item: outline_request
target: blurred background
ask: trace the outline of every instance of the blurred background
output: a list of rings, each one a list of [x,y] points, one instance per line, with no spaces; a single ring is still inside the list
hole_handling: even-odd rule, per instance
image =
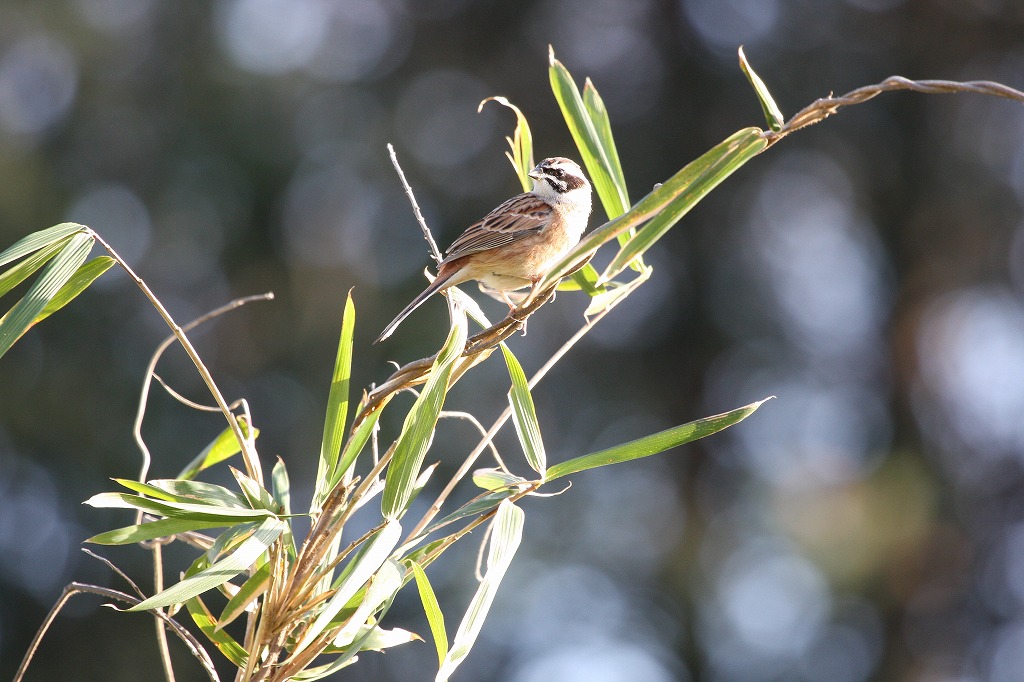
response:
[[[550,460],[558,461],[773,395],[779,396],[734,429],[662,456],[577,475],[565,495],[526,501],[526,536],[481,637],[455,680],[1013,681],[1024,674],[1024,105],[973,95],[941,96],[889,93],[791,137],[748,164],[698,206],[649,254],[655,276],[593,331],[534,392]],[[580,81],[591,76],[608,105],[633,200],[736,129],[764,124],[757,101],[736,64],[740,44],[785,112],[887,77],[989,79],[1024,89],[1024,5],[1015,0],[225,0],[208,3],[150,0],[0,0],[0,247],[65,219],[90,224],[119,250],[182,323],[235,297],[272,290],[277,300],[248,306],[194,332],[193,339],[228,397],[250,399],[264,461],[286,459],[299,507],[309,501],[344,294],[352,286],[358,314],[353,388],[385,380],[390,366],[432,353],[446,334],[444,304],[431,300],[382,345],[369,344],[421,286],[428,253],[384,148],[392,141],[438,240],[443,246],[519,186],[503,152],[515,118],[500,106],[476,107],[488,95],[506,95],[529,116],[539,157],[576,154],[547,85],[547,44]],[[113,270],[71,307],[31,332],[0,363],[0,677],[8,679],[48,609],[71,579],[124,588],[105,566],[78,551],[84,537],[131,522],[129,514],[83,507],[81,501],[140,469],[131,429],[146,362],[168,330],[128,278]],[[158,662],[150,618],[113,613],[86,595],[71,601],[48,636],[28,680],[157,680]],[[192,412],[155,389],[143,431],[156,460],[150,476],[172,476],[223,428],[220,416]],[[512,346],[530,375],[581,323],[586,300],[569,292],[540,312]],[[430,641],[369,655],[337,680],[431,680],[437,661]],[[494,357],[452,391],[448,409],[471,409],[487,425],[505,408],[508,377]],[[474,588],[475,539],[431,567],[452,633]],[[442,485],[477,438],[470,424],[444,424],[427,461],[442,462],[433,484]],[[209,403],[183,353],[172,351],[157,370],[178,392]],[[147,554],[127,547],[97,549],[151,590]],[[415,594],[402,594],[388,619],[430,637]],[[175,641],[180,680],[206,679]],[[524,470],[514,433],[498,438],[505,458]],[[384,418],[385,436],[396,434],[405,397]],[[168,557],[174,572],[192,556],[183,550]],[[496,319],[503,304],[481,299]]]

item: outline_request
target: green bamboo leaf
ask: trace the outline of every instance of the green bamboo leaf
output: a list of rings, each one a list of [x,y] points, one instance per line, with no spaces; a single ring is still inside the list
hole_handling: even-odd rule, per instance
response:
[[[478,113],[488,101],[493,101],[510,109],[516,114],[517,124],[512,137],[505,137],[512,151],[506,153],[513,166],[525,192],[531,191],[534,182],[529,176],[529,172],[534,168],[532,134],[526,118],[520,109],[501,96],[494,96],[482,100],[478,107]]]
[[[533,400],[525,374],[519,362],[506,344],[502,342],[501,347],[512,383],[509,395],[509,401],[513,410],[513,420],[515,428],[529,465],[543,477],[546,470],[546,455]]]
[[[159,499],[175,502],[191,502],[207,505],[223,506],[246,510],[252,509],[243,496],[222,486],[201,481],[174,479],[155,479],[146,484],[139,485],[137,481],[118,480],[124,485],[138,492],[155,496],[154,490],[164,494]]]
[[[192,479],[202,471],[239,453],[241,449],[232,429],[227,427],[209,444],[178,474],[177,479]],[[248,437],[250,433],[250,428],[246,420],[242,417],[236,417],[239,426],[243,434]],[[252,429],[252,437],[256,438],[259,434],[259,429]]]
[[[391,648],[417,640],[423,640],[417,634],[401,628],[385,629],[378,627],[368,627],[364,626],[356,636],[356,640],[360,651],[373,651],[382,652],[386,649]]]
[[[624,444],[572,459],[552,466],[548,470],[545,482],[549,482],[571,474],[611,464],[616,464],[653,455],[683,444],[711,435],[743,420],[755,411],[770,398],[762,400],[726,413],[704,418],[629,442]]]
[[[420,537],[425,536],[447,525],[466,518],[475,517],[489,512],[499,506],[502,501],[516,494],[516,490],[500,490],[492,492],[483,493],[445,517],[429,526]]]
[[[200,630],[232,664],[242,669],[246,666],[248,654],[244,648],[227,633],[220,629],[216,619],[198,596],[185,601],[185,606],[196,625]]]
[[[600,278],[598,283],[603,283],[613,278],[664,235],[683,216],[704,197],[737,169],[765,149],[767,142],[759,130],[747,129],[738,132],[691,163],[673,177],[673,183],[679,190],[678,194],[648,222],[621,248]]]
[[[225,523],[218,521],[198,521],[186,519],[160,519],[160,520],[124,527],[98,534],[85,541],[90,543],[108,545],[116,545],[131,544],[160,538],[169,537],[181,533],[218,527],[223,527]]]
[[[474,471],[472,477],[473,483],[478,487],[488,490],[499,490],[521,485],[529,482],[525,479],[496,468],[483,468]]]
[[[326,488],[329,493],[339,483],[345,472],[349,470],[369,440],[384,408],[382,408],[369,414],[359,424],[346,443],[339,463]]]
[[[122,508],[139,510],[171,518],[189,519],[195,521],[222,522],[226,527],[242,523],[276,518],[271,512],[264,510],[239,509],[221,506],[156,500],[141,496],[122,493],[100,493],[86,500],[85,504],[98,508]]]
[[[31,325],[39,314],[69,280],[85,260],[94,243],[94,238],[89,233],[80,233],[74,235],[68,243],[49,263],[44,271],[28,290],[23,298],[15,304],[0,322],[0,356],[6,353],[15,342]]]
[[[609,218],[614,218],[623,214],[629,206],[628,198],[620,192],[612,178],[612,165],[602,146],[595,126],[588,112],[578,89],[567,69],[555,58],[553,48],[549,48],[549,76],[552,89],[571,134],[581,154],[595,189]]]
[[[393,519],[386,522],[382,529],[368,539],[360,551],[347,565],[335,587],[335,591],[316,618],[307,629],[302,638],[292,651],[296,653],[302,651],[318,638],[353,597],[384,564],[398,543],[402,531],[400,523]]]
[[[292,512],[290,501],[290,480],[283,460],[279,456],[273,469],[271,479],[273,496],[281,511],[281,515],[285,517],[291,516]],[[282,538],[289,556],[293,561],[297,555],[297,549],[290,523]]]
[[[57,293],[34,320],[32,324],[37,324],[65,306],[83,292],[99,277],[115,264],[114,258],[102,256],[93,259],[84,264],[74,273],[70,279]]]
[[[443,614],[441,610],[434,591],[424,570],[417,562],[413,561],[410,563],[416,582],[419,594],[428,622],[438,655],[439,666],[443,664],[448,652],[448,643]]]
[[[1,266],[52,245],[78,233],[90,233],[89,227],[75,223],[62,223],[47,229],[30,234],[20,240],[0,254],[0,266]]]
[[[626,213],[585,234],[578,244],[560,262],[553,266],[540,282],[534,287],[538,290],[543,290],[562,277],[566,271],[585,258],[595,253],[600,247],[614,238],[627,234],[656,215],[681,194],[694,179],[695,168],[704,162],[705,157],[717,158],[721,155],[720,148],[736,144],[740,140],[763,136],[763,131],[756,128],[748,128],[739,131],[701,157],[689,164],[656,188],[637,203]]]
[[[0,276],[0,296],[4,295],[35,272],[66,246],[72,237],[67,237],[36,251],[16,265],[10,268]]]
[[[263,487],[257,481],[231,466],[230,471],[238,484],[249,507],[256,509],[265,509],[276,514],[281,513],[276,501],[271,493]]]
[[[609,115],[603,100],[588,76],[584,82],[583,97],[584,105],[594,126],[598,142],[602,149],[604,156],[609,162],[609,173],[618,193],[622,197],[624,205],[628,207],[630,203],[624,175],[612,132]]]
[[[397,562],[390,560],[385,561],[378,571],[371,577],[362,599],[355,611],[334,637],[331,645],[338,647],[345,647],[353,644],[369,618],[383,604],[391,600],[403,584],[404,572]]]
[[[222,611],[220,618],[215,627],[219,630],[242,614],[251,603],[268,589],[271,581],[273,566],[272,562],[267,562],[253,573],[230,599]]]
[[[331,488],[327,487],[330,481],[334,480],[338,466],[342,443],[344,437],[348,411],[355,318],[355,309],[350,288],[346,299],[342,320],[341,331],[329,393],[313,503],[313,507],[318,509],[323,502]]]
[[[760,103],[767,122],[771,130],[779,132],[784,124],[784,116],[771,96],[765,84],[750,65],[741,46],[738,50],[739,62],[741,69],[754,89]]]
[[[479,634],[498,588],[521,542],[524,517],[522,510],[508,501],[503,501],[499,507],[493,522],[487,561],[487,570],[454,637],[451,648],[441,665],[435,678],[436,682],[445,682],[469,653]]]
[[[267,518],[230,554],[196,574],[189,577],[132,607],[128,611],[143,611],[183,603],[200,594],[221,585],[251,566],[284,531],[285,524],[276,518]]]
[[[396,519],[404,512],[411,497],[426,452],[431,442],[438,417],[446,395],[452,367],[465,348],[467,323],[464,314],[453,326],[447,340],[432,367],[427,382],[408,414],[396,444],[393,457],[385,478],[385,486],[382,498],[382,513],[385,518]]]

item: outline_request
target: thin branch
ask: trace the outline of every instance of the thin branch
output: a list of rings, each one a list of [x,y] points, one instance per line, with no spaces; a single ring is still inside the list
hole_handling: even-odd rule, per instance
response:
[[[916,81],[898,76],[891,76],[880,83],[859,88],[839,97],[827,97],[818,99],[791,117],[779,131],[766,133],[765,136],[770,146],[789,134],[822,121],[844,107],[862,103],[884,92],[907,90],[929,94],[975,93],[1005,98],[1024,102],[1024,92],[1015,89],[999,83],[988,81],[977,81],[961,82],[942,80],[926,80]]]
[[[442,256],[425,221],[414,195],[411,187],[398,161],[396,153],[392,144],[388,143],[387,146],[392,163],[399,177],[413,210],[416,219],[430,248],[431,256],[437,264],[442,260]]]
[[[155,367],[165,351],[179,338],[177,333],[173,333],[162,341],[157,347],[150,360],[144,379],[133,429],[133,436],[143,456],[143,463],[138,480],[145,481],[151,464],[151,454],[142,437],[141,430],[152,380],[155,375]],[[274,296],[271,291],[263,294],[244,297],[233,300],[193,320],[180,328],[182,335],[209,320],[251,302],[272,300]],[[115,252],[97,235],[93,233],[103,246],[109,251],[143,291],[174,331],[176,326],[165,309],[158,302],[145,284]],[[229,415],[230,413],[221,408],[229,422],[235,421]],[[201,364],[196,356],[193,361]],[[190,357],[195,352],[193,348]]]
[[[32,641],[12,681],[21,682],[45,634],[66,602],[76,594],[93,594],[133,605],[139,604],[142,600],[116,590],[83,583],[73,582],[65,587],[60,597],[51,609]],[[197,639],[184,627],[158,609],[154,609],[149,612],[162,620],[185,644],[197,659],[212,682],[220,682],[213,663],[208,654]]]

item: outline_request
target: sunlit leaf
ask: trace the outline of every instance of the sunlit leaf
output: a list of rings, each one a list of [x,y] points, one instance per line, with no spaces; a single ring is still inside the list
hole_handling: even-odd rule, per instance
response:
[[[509,501],[503,501],[493,521],[485,574],[455,635],[450,649],[445,657],[435,678],[436,682],[445,682],[469,653],[481,630],[498,588],[520,544],[525,515],[521,510]]]
[[[52,227],[30,234],[20,240],[0,254],[0,266],[1,266],[52,245],[78,233],[86,233],[90,230],[86,226],[75,223],[62,223]]]
[[[101,256],[84,263],[61,288],[34,320],[32,324],[37,324],[65,306],[83,292],[99,277],[115,264],[114,259],[106,256]]]
[[[769,398],[729,412],[701,419],[654,434],[617,446],[579,457],[551,466],[544,481],[549,482],[571,474],[607,465],[620,463],[653,455],[683,444],[711,435],[743,420],[755,411]]]
[[[506,344],[502,342],[501,347],[512,383],[509,395],[509,401],[513,411],[513,420],[515,428],[529,465],[543,477],[546,469],[546,456],[533,400],[525,374],[520,364]]]
[[[0,357],[6,353],[75,273],[85,260],[94,243],[94,238],[89,233],[80,233],[74,235],[64,248],[50,260],[45,269],[24,295],[8,312],[0,322]]]
[[[414,561],[410,562],[416,582],[422,605],[428,622],[438,655],[438,664],[442,665],[448,651],[448,643],[443,614],[441,610],[434,591],[424,570],[419,564]]]
[[[346,425],[349,402],[349,398],[355,318],[355,308],[350,289],[345,303],[339,340],[329,393],[313,503],[313,508],[319,508],[330,490],[327,484],[338,478],[339,460]]]
[[[294,652],[302,651],[321,635],[331,622],[353,597],[381,567],[390,555],[399,541],[402,530],[398,520],[389,520],[381,530],[368,539],[357,555],[351,559],[341,579],[335,587],[335,591],[316,618],[306,630],[301,640],[295,645]]]
[[[215,521],[198,521],[187,519],[161,519],[154,521],[120,528],[95,535],[85,541],[96,544],[113,545],[130,544],[160,538],[169,537],[181,533],[224,526],[223,522]]]
[[[233,430],[228,426],[180,472],[177,478],[182,479],[190,479],[195,477],[198,473],[239,453],[241,449]],[[236,417],[238,424],[244,436],[250,437],[250,429],[246,420],[242,417]],[[252,428],[251,437],[256,438],[259,434],[259,429]]]
[[[526,479],[503,471],[503,470],[492,468],[474,470],[472,478],[475,485],[486,490],[497,490],[526,483]]]
[[[509,108],[515,113],[517,121],[516,127],[512,137],[505,137],[512,151],[505,153],[513,165],[525,193],[532,189],[533,180],[527,175],[534,168],[532,134],[528,123],[522,111],[516,106],[512,104],[504,97],[496,96],[484,99],[478,106],[479,112],[487,102],[492,101]]]
[[[738,132],[700,157],[670,179],[671,186],[678,189],[678,193],[620,249],[599,279],[600,284],[609,280],[627,267],[657,241],[705,196],[736,170],[765,149],[767,143],[760,130],[748,129]]]
[[[268,589],[272,577],[273,563],[267,562],[252,574],[229,600],[222,612],[216,627],[220,629],[237,618],[258,597]]]
[[[241,509],[223,506],[155,500],[144,496],[121,493],[100,493],[86,500],[85,504],[99,508],[118,508],[135,509],[167,517],[189,519],[196,521],[219,521],[228,526],[248,522],[274,518],[273,514],[266,510]]]
[[[784,124],[784,116],[771,96],[765,84],[750,65],[741,46],[738,50],[739,65],[753,87],[760,103],[770,130],[779,131]]]
[[[185,605],[194,622],[200,630],[232,664],[241,669],[245,667],[249,655],[244,648],[227,633],[220,629],[217,621],[201,599],[197,596],[185,601]]]
[[[609,218],[614,218],[624,213],[629,205],[628,197],[617,186],[613,178],[612,163],[608,158],[596,128],[584,103],[576,84],[566,68],[555,58],[553,49],[549,48],[549,76],[552,90],[562,112],[567,125],[589,173],[592,184],[600,199]]]
[[[65,238],[36,251],[22,261],[0,274],[0,296],[4,295],[39,269],[67,245],[72,237]]]
[[[385,487],[382,498],[382,514],[387,518],[398,518],[405,509],[411,497],[426,452],[432,440],[437,420],[447,392],[452,366],[464,350],[466,338],[466,323],[464,315],[452,328],[447,340],[432,367],[427,382],[407,416],[395,448],[393,457],[385,478]]]
[[[219,586],[252,565],[283,532],[285,523],[277,519],[269,518],[263,520],[253,533],[231,553],[194,576],[189,577],[132,607],[129,611],[142,611],[182,603],[202,593]]]

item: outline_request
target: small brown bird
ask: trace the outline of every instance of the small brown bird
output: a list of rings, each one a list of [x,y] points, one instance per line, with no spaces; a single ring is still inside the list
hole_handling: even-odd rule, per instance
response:
[[[503,293],[535,284],[578,243],[586,228],[591,210],[591,187],[578,163],[563,157],[552,157],[541,161],[529,174],[534,180],[533,190],[510,198],[470,227],[449,247],[433,282],[389,323],[376,342],[387,339],[403,320],[434,293],[471,280],[477,280],[487,287]]]

